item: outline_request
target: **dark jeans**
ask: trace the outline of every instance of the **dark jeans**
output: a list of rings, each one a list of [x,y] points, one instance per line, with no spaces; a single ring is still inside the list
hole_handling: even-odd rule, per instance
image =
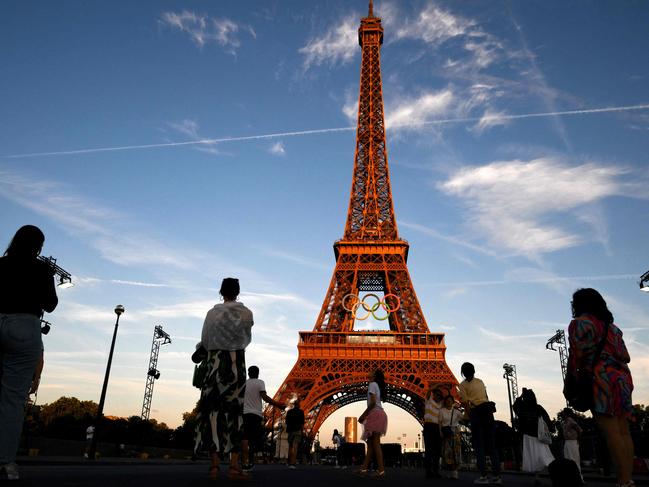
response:
[[[495,446],[495,423],[493,413],[486,411],[484,408],[478,407],[471,410],[470,417],[473,449],[474,448],[478,470],[482,476],[486,476],[486,454],[490,454],[491,464],[491,468],[494,475],[500,475],[500,463],[497,450]]]
[[[425,471],[427,475],[439,473],[439,468],[441,448],[441,437],[438,424],[434,423],[424,423],[423,436],[425,449],[424,462]]]

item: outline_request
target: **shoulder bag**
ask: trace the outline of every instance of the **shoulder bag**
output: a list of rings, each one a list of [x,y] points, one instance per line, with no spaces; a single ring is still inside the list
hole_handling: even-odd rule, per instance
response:
[[[550,433],[549,429],[543,417],[539,415],[538,419],[538,423],[537,436],[540,442],[548,445],[552,445],[552,437]]]

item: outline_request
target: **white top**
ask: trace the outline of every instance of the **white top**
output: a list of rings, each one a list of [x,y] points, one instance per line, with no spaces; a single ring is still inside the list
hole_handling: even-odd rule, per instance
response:
[[[432,393],[425,399],[425,405],[424,422],[438,424],[438,420],[439,412],[442,404],[434,400]]]
[[[486,402],[489,401],[485,385],[482,380],[474,377],[471,381],[465,380],[459,384],[459,390],[460,398],[463,403],[468,403],[472,408]]]
[[[264,381],[257,378],[251,378],[246,381],[245,389],[243,414],[254,414],[263,417],[262,409],[263,407],[261,393],[266,391]]]
[[[244,350],[251,341],[251,328],[253,325],[253,317],[252,312],[241,303],[234,301],[227,301],[216,305],[208,311],[203,326],[201,337],[201,342],[204,348],[208,350],[226,350],[231,351],[240,350]]]
[[[94,426],[90,425],[86,430],[86,439],[88,439],[88,440],[93,438],[95,429]]]
[[[458,409],[454,407],[450,409],[443,407],[439,411],[439,422],[440,426],[451,426],[455,432],[457,430],[459,425],[459,421],[462,415],[462,414]]]
[[[367,400],[367,406],[370,407],[371,403],[371,395],[373,394],[375,397],[375,407],[382,409],[382,405],[380,391],[378,384],[375,382],[370,382],[368,389]]]

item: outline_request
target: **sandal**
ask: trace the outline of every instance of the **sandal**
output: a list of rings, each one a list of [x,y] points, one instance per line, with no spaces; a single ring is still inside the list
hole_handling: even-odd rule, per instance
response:
[[[354,472],[354,474],[363,477],[367,477],[369,473],[369,470],[367,469],[359,469]]]
[[[377,471],[373,477],[373,479],[378,480],[384,480],[385,478],[385,471],[383,470],[381,471]]]

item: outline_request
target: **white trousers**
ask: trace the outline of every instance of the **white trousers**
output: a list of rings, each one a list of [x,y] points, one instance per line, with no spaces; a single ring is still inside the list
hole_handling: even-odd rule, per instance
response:
[[[565,440],[564,445],[564,457],[567,459],[572,460],[576,463],[581,475],[580,455],[579,446],[578,440]]]

